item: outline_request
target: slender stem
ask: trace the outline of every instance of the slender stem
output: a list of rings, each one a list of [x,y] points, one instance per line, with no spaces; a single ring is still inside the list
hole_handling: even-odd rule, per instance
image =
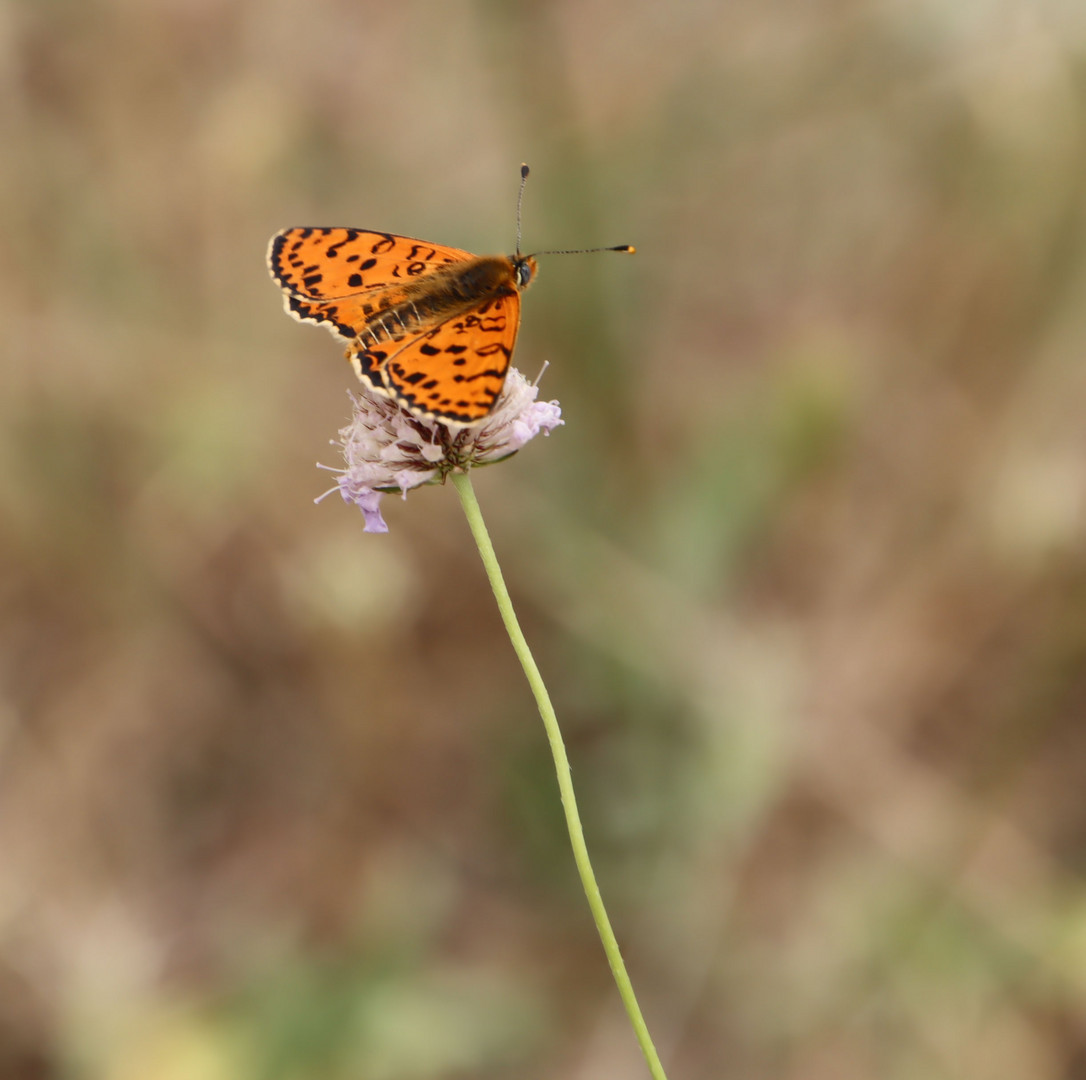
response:
[[[479,551],[507,632],[534,696],[545,727],[554,763],[573,854],[591,912],[623,1003],[654,1080],[667,1080],[640,1009],[604,905],[591,864],[581,825],[566,752],[555,712],[543,681],[518,622],[468,474],[452,473],[452,479]]]

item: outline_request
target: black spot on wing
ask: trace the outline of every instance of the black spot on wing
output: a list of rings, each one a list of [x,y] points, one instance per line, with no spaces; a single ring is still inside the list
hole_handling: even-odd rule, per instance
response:
[[[345,238],[328,246],[326,253],[329,258],[334,258],[338,257],[338,249],[344,245],[357,239],[359,233],[357,229],[345,229]]]
[[[499,342],[494,342],[487,345],[477,348],[475,352],[477,356],[486,357],[494,356],[498,353],[504,354],[507,359],[511,356],[511,350],[506,346]]]

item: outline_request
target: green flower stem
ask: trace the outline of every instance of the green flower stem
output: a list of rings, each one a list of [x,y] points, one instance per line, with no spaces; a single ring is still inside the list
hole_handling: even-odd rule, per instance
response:
[[[591,912],[623,1003],[654,1080],[667,1080],[640,1009],[604,905],[591,864],[578,812],[567,755],[555,712],[543,681],[518,622],[487,530],[468,473],[452,473],[452,479],[479,551],[507,632],[537,703],[550,745],[574,857]]]

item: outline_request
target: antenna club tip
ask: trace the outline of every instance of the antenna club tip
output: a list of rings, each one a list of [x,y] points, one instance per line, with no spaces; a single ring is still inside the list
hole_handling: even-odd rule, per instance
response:
[[[520,167],[520,174],[522,178],[527,178],[529,174],[529,167],[526,163],[522,163]]]
[[[622,245],[618,250],[633,254],[636,253],[636,247],[633,245]]]

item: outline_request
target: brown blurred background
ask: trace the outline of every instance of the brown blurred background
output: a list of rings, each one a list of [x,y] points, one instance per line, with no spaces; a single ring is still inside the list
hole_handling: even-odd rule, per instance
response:
[[[475,481],[515,598],[565,727],[591,849],[631,971],[672,1080],[1083,1080],[1086,1067],[1086,10],[1079,0],[825,0],[818,2],[203,0],[5,0],[0,9],[0,1080],[580,1080],[645,1076],[573,873],[544,738],[451,488],[385,500],[390,535],[364,535],[358,512],[320,494],[353,377],[328,334],[289,321],[263,266],[267,237],[284,224],[353,225],[407,233],[485,253],[512,248],[518,164],[533,166],[525,201],[525,248],[636,243],[639,255],[547,258],[526,301],[518,364],[563,403],[567,426]]]

